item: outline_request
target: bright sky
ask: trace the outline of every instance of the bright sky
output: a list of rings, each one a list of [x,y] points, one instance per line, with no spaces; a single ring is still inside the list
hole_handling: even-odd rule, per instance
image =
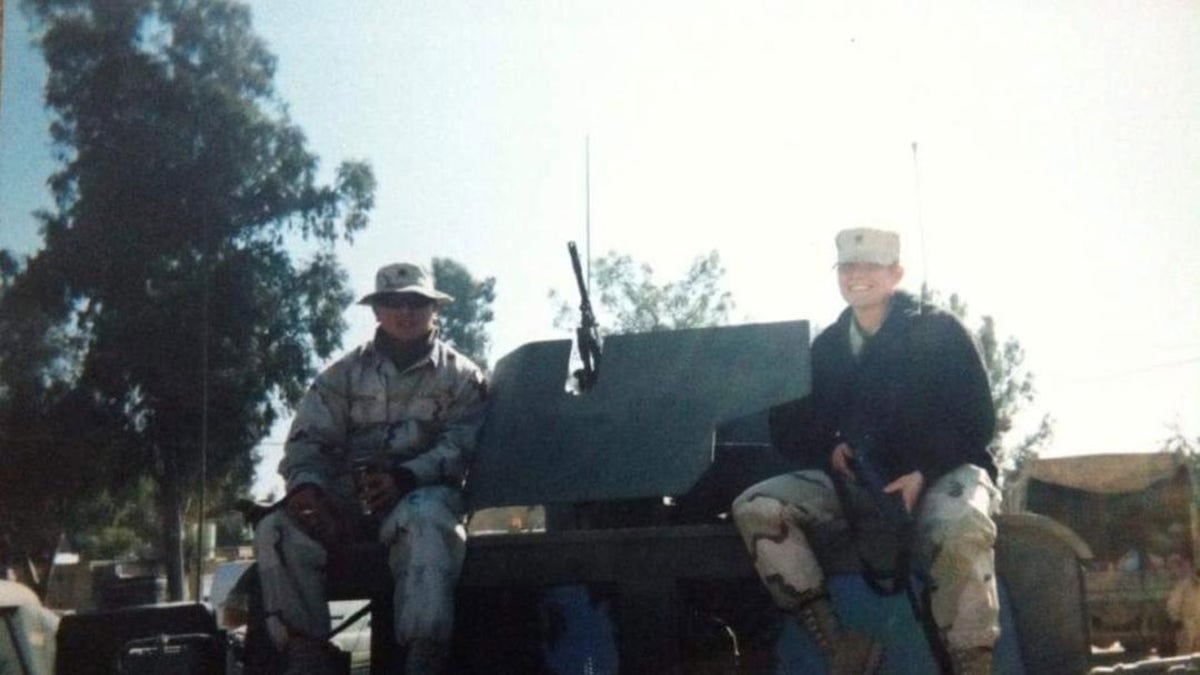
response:
[[[975,318],[990,313],[1002,334],[1019,338],[1038,383],[1038,406],[1056,418],[1056,440],[1046,455],[1157,449],[1175,422],[1192,438],[1200,435],[1200,6],[1181,0],[1149,3],[1097,0],[1018,2],[648,2],[392,0],[255,0],[255,25],[279,58],[277,88],[328,170],[345,158],[369,159],[380,183],[373,225],[342,253],[356,290],[367,290],[377,267],[389,261],[447,256],[498,282],[492,362],[525,341],[564,337],[552,328],[548,288],[574,294],[565,242],[585,239],[585,139],[589,139],[592,254],[615,249],[652,264],[662,282],[679,276],[694,257],[716,248],[726,266],[740,321],[804,318],[823,326],[841,309],[831,268],[835,230],[869,222],[901,230],[910,289],[926,278],[934,289],[962,294]],[[25,45],[25,21],[8,2],[0,135],[0,245],[31,253],[38,243],[27,212],[49,203],[42,182],[52,168],[40,106],[41,65]],[[368,337],[372,325],[366,309],[351,308],[347,347]],[[270,476],[280,450],[273,440],[263,469]]]

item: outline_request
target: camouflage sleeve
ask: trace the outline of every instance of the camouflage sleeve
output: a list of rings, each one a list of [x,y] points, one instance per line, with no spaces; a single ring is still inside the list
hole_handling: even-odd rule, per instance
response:
[[[474,367],[462,373],[455,383],[452,398],[446,412],[445,423],[427,452],[404,462],[401,466],[413,472],[419,485],[444,483],[458,486],[465,479],[468,465],[473,455],[479,430],[483,423],[487,402],[487,384],[483,373]]]
[[[284,478],[289,492],[306,482],[326,489],[333,476],[333,458],[346,441],[349,415],[349,394],[344,365],[337,362],[318,376],[303,397],[289,431],[279,472]]]

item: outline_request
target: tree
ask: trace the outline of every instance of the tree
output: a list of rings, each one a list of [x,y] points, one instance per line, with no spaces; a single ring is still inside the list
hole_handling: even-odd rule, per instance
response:
[[[1184,432],[1180,424],[1176,423],[1170,427],[1171,431],[1170,435],[1162,444],[1162,452],[1176,455],[1182,458],[1193,459],[1200,459],[1200,436],[1189,438]]]
[[[1191,488],[1190,509],[1191,514],[1188,538],[1191,543],[1188,552],[1192,561],[1200,560],[1200,518],[1197,517],[1200,512],[1200,436],[1187,437],[1180,422],[1176,421],[1170,425],[1170,436],[1162,442],[1161,452],[1176,456],[1187,469]]]
[[[101,488],[117,465],[104,460],[115,434],[91,413],[88,398],[72,388],[77,376],[82,339],[64,326],[64,314],[39,302],[32,288],[21,278],[22,264],[6,251],[0,251],[0,390],[0,498],[0,572],[17,572],[18,578],[40,592],[65,520],[69,519],[72,497],[92,494]],[[95,459],[91,468],[76,458],[84,457]]]
[[[992,400],[996,410],[997,430],[991,449],[1002,474],[1002,484],[1017,476],[1027,464],[1053,436],[1053,419],[1047,414],[1043,415],[1033,430],[1014,440],[1009,439],[1015,431],[1015,421],[1028,404],[1036,399],[1035,377],[1024,366],[1025,350],[1016,338],[1010,336],[1002,342],[998,339],[994,318],[986,314],[973,330],[990,383]],[[941,302],[939,295],[922,286],[922,300],[945,308],[967,324],[968,307],[957,294],[951,294],[947,302]]]
[[[728,322],[730,313],[735,306],[731,293],[723,287],[726,272],[716,250],[695,259],[682,279],[661,285],[654,283],[652,267],[645,263],[638,264],[630,256],[612,251],[592,263],[594,272],[592,300],[602,334],[643,332],[723,325]],[[560,328],[571,328],[578,322],[578,312],[553,289],[549,298],[558,305],[558,315],[553,323]]]
[[[57,207],[41,215],[44,246],[13,279],[0,307],[0,321],[29,330],[48,351],[18,383],[38,393],[35,419],[52,420],[65,409],[88,423],[67,424],[70,431],[26,424],[11,396],[4,420],[6,437],[25,438],[41,433],[40,443],[16,443],[5,450],[28,460],[51,447],[62,455],[52,474],[92,465],[112,490],[150,475],[155,485],[170,598],[182,598],[182,515],[190,490],[220,481],[247,486],[255,463],[252,449],[267,433],[283,405],[296,403],[319,363],[341,345],[342,313],[352,299],[332,245],[364,227],[373,204],[374,177],[366,163],[342,163],[331,186],[317,184],[317,160],[271,88],[276,61],[252,30],[248,7],[230,0],[24,0],[40,31],[40,45],[49,67],[45,101],[55,117],[50,128],[62,165],[50,181]],[[95,481],[84,475],[77,491],[46,480],[61,506],[94,490]],[[0,354],[5,370],[17,370],[20,346],[5,338]],[[309,256],[297,259],[285,245],[307,242]]]
[[[432,271],[436,287],[454,297],[455,301],[442,308],[439,313],[440,335],[486,370],[488,364],[487,357],[490,346],[490,339],[486,332],[488,324],[494,320],[494,314],[491,306],[495,299],[495,277],[490,277],[480,280],[473,278],[465,266],[449,258],[433,258]]]

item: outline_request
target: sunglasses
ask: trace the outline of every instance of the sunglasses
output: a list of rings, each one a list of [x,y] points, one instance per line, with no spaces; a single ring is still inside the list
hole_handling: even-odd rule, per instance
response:
[[[406,309],[415,310],[424,309],[434,304],[434,301],[423,296],[412,294],[404,295],[391,295],[381,297],[375,300],[374,304],[378,306],[393,309]]]

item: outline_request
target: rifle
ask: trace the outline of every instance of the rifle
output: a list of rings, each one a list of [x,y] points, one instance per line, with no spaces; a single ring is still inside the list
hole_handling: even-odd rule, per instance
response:
[[[575,242],[569,241],[568,248],[581,300],[579,308],[581,316],[580,324],[576,331],[576,340],[583,367],[575,372],[581,391],[587,391],[595,382],[598,377],[601,355],[598,333],[598,326],[595,319]]]
[[[916,619],[921,626],[930,650],[942,673],[952,673],[952,668],[947,647],[932,616],[931,605],[933,582],[926,571],[911,566],[912,548],[915,532],[915,519],[905,506],[901,495],[884,493],[884,489],[888,483],[877,465],[875,445],[869,434],[846,434],[846,441],[853,451],[853,456],[847,459],[848,465],[887,525],[894,530],[898,545],[896,564],[890,589],[884,588],[878,581],[887,574],[881,574],[862,558],[864,580],[875,591],[883,595],[891,595],[904,591]],[[858,528],[845,487],[836,476],[834,482],[853,532]],[[910,582],[909,575],[914,573],[923,585],[922,597],[917,596]]]
[[[847,459],[847,463],[857,479],[863,486],[875,506],[888,524],[901,533],[910,534],[914,523],[912,515],[904,505],[902,496],[898,494],[886,494],[884,490],[888,482],[880,471],[874,456],[876,452],[870,436],[866,434],[847,436],[847,442],[853,450],[853,455]]]

